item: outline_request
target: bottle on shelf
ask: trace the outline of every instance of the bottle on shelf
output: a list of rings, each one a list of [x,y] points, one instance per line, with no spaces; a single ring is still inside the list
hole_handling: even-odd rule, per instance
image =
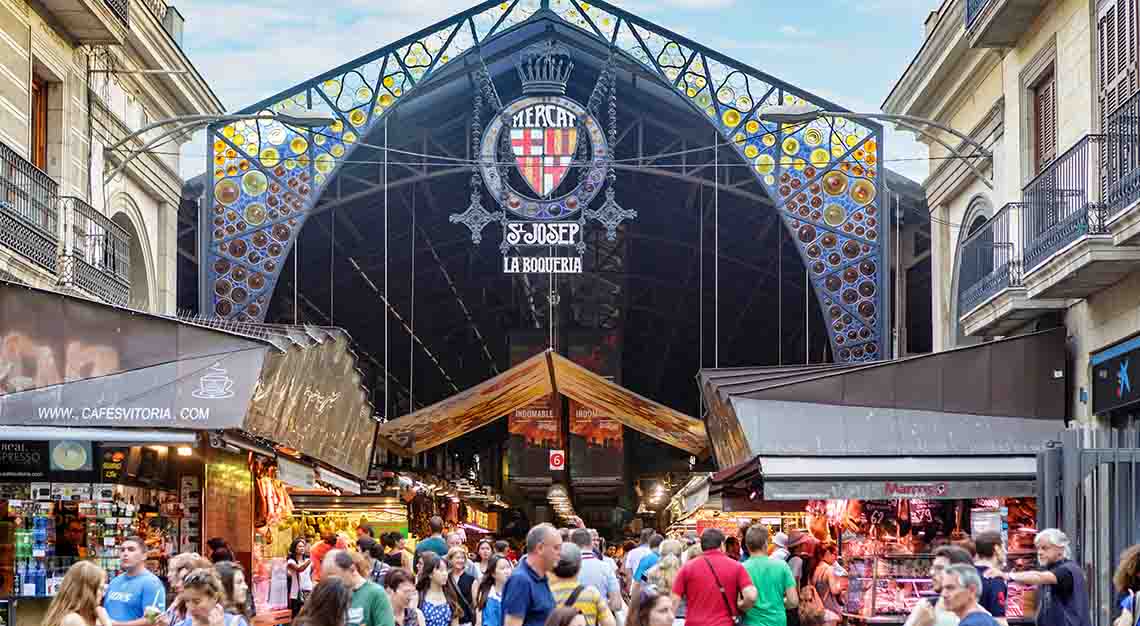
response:
[[[36,559],[35,580],[35,595],[39,597],[47,596],[46,583],[47,578],[43,559]]]

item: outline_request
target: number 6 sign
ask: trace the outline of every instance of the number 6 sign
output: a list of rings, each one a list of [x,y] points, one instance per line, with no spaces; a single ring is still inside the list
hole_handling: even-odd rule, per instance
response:
[[[549,450],[549,469],[552,471],[559,471],[564,470],[566,461],[564,451],[562,450]]]

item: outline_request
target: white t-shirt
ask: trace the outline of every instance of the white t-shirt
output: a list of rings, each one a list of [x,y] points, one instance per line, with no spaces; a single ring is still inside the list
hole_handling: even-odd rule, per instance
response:
[[[646,545],[642,545],[631,551],[625,558],[625,568],[635,573],[643,557],[649,554],[652,550]]]
[[[310,566],[301,571],[291,574],[290,595],[290,599],[298,599],[300,592],[311,592],[313,589],[313,584],[311,576],[312,566]],[[288,563],[295,566],[300,564],[295,559],[289,558]]]

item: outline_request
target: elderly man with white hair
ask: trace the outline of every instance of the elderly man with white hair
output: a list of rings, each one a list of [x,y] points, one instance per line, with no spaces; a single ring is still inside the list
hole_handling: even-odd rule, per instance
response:
[[[1036,620],[1037,626],[1091,626],[1091,617],[1088,596],[1088,589],[1083,571],[1077,564],[1070,560],[1070,539],[1059,529],[1051,528],[1040,531],[1035,538],[1038,560],[1044,569],[1040,571],[1014,572],[1006,573],[993,569],[986,572],[986,577],[998,577],[1021,584],[1038,586],[1042,595]]]

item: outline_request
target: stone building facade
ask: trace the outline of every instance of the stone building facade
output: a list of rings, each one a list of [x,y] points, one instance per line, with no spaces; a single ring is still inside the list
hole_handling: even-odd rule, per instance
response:
[[[124,137],[154,121],[182,115],[222,113],[221,103],[181,50],[182,19],[177,9],[159,0],[0,0],[0,277],[43,288],[60,289],[157,313],[173,313],[176,305],[178,210],[182,183],[178,151],[189,135],[174,135],[170,143],[158,143],[116,173],[125,156],[139,150],[170,127],[159,128],[116,146]]]

